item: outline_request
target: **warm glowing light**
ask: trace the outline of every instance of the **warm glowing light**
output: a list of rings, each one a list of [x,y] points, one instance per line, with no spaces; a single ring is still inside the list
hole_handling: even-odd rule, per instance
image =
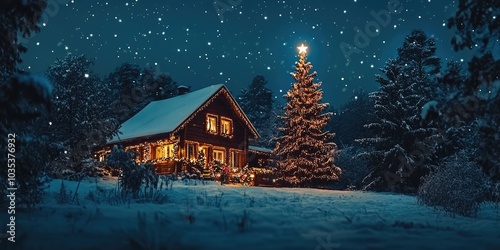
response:
[[[301,46],[296,48],[300,49],[299,50],[299,54],[303,53],[307,53],[307,51],[308,47],[304,46],[304,44],[301,44]]]

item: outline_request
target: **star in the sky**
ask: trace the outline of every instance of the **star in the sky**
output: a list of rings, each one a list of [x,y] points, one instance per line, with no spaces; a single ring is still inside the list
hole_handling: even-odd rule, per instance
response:
[[[307,51],[308,47],[304,46],[304,44],[301,44],[301,46],[296,48],[300,49],[299,50],[299,54],[303,53],[307,53]]]

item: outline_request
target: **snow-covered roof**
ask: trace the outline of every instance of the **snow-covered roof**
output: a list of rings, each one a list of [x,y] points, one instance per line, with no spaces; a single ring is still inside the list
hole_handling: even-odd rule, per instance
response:
[[[251,150],[267,153],[272,153],[272,149],[265,148],[263,147],[253,146],[249,146],[249,150]]]
[[[114,143],[140,137],[172,132],[179,126],[194,112],[199,108],[212,96],[224,86],[222,83],[217,85],[214,85],[195,91],[164,100],[154,101],[149,104],[139,112],[128,120],[124,122],[119,130],[120,132],[118,136],[114,136],[108,143]]]
[[[259,137],[258,133],[248,118],[243,112],[231,94],[223,84],[214,85],[195,91],[164,100],[154,101],[150,103],[138,113],[122,124],[119,130],[119,134],[108,141],[108,144],[116,143],[142,137],[175,132],[185,124],[190,121],[195,114],[201,110],[211,98],[223,92],[227,97],[236,114],[239,116],[250,129],[255,138]]]

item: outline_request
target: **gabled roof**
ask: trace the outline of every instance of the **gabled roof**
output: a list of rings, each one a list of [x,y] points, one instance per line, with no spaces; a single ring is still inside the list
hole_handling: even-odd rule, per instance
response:
[[[255,138],[259,137],[258,133],[237,103],[234,98],[223,84],[214,85],[195,91],[164,100],[154,101],[150,103],[138,113],[122,124],[119,130],[119,134],[108,141],[108,144],[116,143],[131,140],[137,138],[150,136],[167,133],[174,133],[181,129],[200,111],[210,104],[212,99],[222,94],[228,99],[235,114],[242,119],[245,124],[249,127],[251,132]]]

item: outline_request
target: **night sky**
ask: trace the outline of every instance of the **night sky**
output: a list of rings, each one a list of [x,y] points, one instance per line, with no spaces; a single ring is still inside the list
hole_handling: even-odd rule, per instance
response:
[[[241,88],[248,86],[255,75],[263,74],[279,100],[294,81],[288,73],[294,70],[294,62],[298,60],[296,47],[303,43],[309,47],[308,58],[318,73],[317,80],[323,82],[324,100],[337,107],[346,102],[354,90],[361,88],[374,92],[379,86],[374,76],[390,57],[394,57],[404,38],[413,29],[423,29],[428,35],[436,38],[438,48],[437,55],[443,59],[468,60],[468,52],[454,53],[450,43],[453,32],[446,27],[446,20],[455,13],[457,2],[449,0],[424,0],[402,1],[393,1],[402,11],[391,15],[384,27],[370,12],[380,13],[389,9],[387,1],[358,0],[322,1],[305,1],[283,0],[278,1],[224,0],[215,1],[119,0],[98,1],[92,0],[51,0],[39,33],[24,42],[28,48],[28,53],[24,54],[22,68],[34,73],[43,72],[57,59],[63,59],[68,52],[76,54],[82,53],[96,61],[94,71],[103,77],[124,62],[155,67],[158,72],[169,73],[178,84],[192,86],[192,90],[215,84],[223,83],[237,96]],[[356,26],[370,39],[358,47],[360,53],[352,53],[348,62],[341,49],[342,42],[355,47]]]

